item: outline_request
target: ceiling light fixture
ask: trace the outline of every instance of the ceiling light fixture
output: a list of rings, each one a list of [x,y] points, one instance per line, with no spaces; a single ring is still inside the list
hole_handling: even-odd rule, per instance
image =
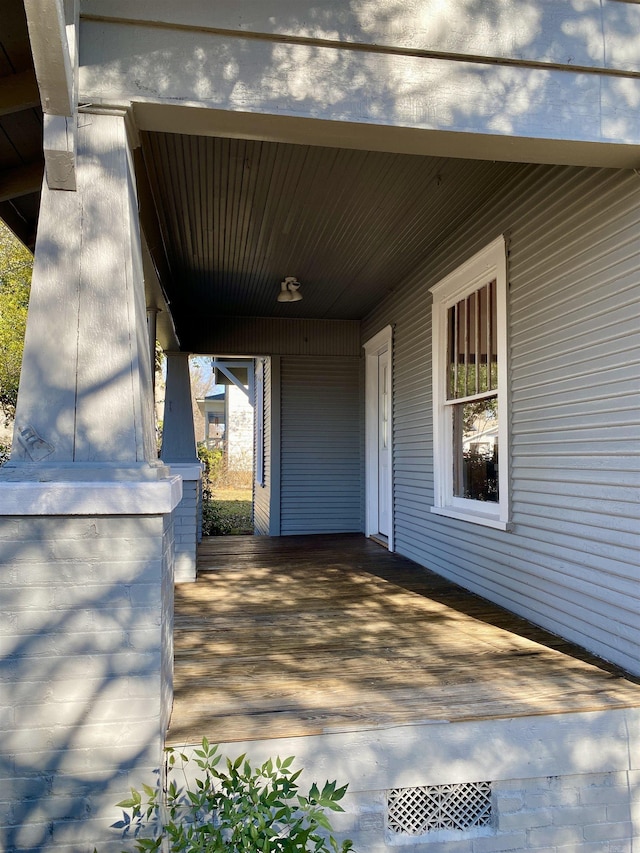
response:
[[[302,300],[302,294],[299,292],[300,284],[295,276],[287,276],[281,283],[281,289],[277,297],[277,302],[296,302]]]

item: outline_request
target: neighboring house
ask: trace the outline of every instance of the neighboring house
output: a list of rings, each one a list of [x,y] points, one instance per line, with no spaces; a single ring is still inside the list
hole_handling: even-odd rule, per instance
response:
[[[226,449],[229,470],[251,472],[253,468],[254,428],[254,415],[253,400],[249,398],[249,388],[241,388],[232,384],[227,386],[226,399],[227,418]]]
[[[196,435],[196,440],[203,441],[208,450],[219,449],[224,450],[225,441],[226,421],[225,411],[226,407],[226,392],[221,392],[196,400],[198,408],[202,416],[203,428],[202,436]]]
[[[253,358],[224,358],[214,357],[211,362],[216,382],[225,385],[225,453],[229,473],[241,472],[250,476],[253,469],[254,443],[254,420],[255,386],[254,378],[255,364]]]
[[[198,407],[202,414],[204,427],[203,442],[208,449],[218,449],[224,451],[229,471],[252,471],[254,442],[254,413],[253,402],[249,397],[249,386],[239,387],[230,382],[221,393],[210,395],[197,401]]]
[[[640,4],[623,0],[489,0],[469,2],[264,3],[80,0],[79,20],[62,0],[25,0],[30,39],[19,0],[5,0],[0,28],[3,105],[0,127],[11,143],[0,147],[0,215],[21,238],[36,249],[13,457],[0,473],[0,537],[8,680],[1,772],[9,778],[0,841],[8,849],[107,850],[113,803],[160,764],[172,698],[172,581],[194,579],[199,483],[188,369],[188,354],[224,352],[226,358],[255,359],[255,530],[270,535],[359,532],[640,676],[638,501],[640,242]],[[588,760],[605,762],[628,794],[617,817],[625,851],[640,843],[639,789],[640,719],[616,715],[616,747]],[[565,720],[544,743],[533,721],[519,745],[523,755],[561,752],[577,803],[585,807],[595,773],[584,769],[579,726]],[[466,430],[478,405],[497,409],[491,460],[471,471]],[[151,388],[154,340],[159,340],[168,361],[162,455],[157,459]],[[615,842],[567,835],[572,853],[615,850]],[[476,773],[482,773],[481,741],[455,748],[476,755]],[[486,846],[436,846],[440,850],[490,851]],[[513,844],[524,848],[530,827],[522,825]]]

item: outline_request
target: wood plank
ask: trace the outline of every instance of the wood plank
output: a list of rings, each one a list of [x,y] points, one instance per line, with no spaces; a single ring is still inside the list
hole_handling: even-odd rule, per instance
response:
[[[200,564],[208,566],[195,584],[179,586],[176,591],[175,636],[175,701],[169,743],[198,742],[204,734],[213,742],[291,736],[432,720],[460,721],[640,706],[640,684],[624,673],[555,636],[353,533],[335,536],[257,537],[217,537],[204,540],[199,551]]]

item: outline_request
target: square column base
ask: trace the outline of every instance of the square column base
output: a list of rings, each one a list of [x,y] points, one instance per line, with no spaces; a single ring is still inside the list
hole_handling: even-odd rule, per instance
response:
[[[181,493],[179,477],[155,482],[0,483],[0,503],[6,514],[11,489],[20,514],[0,515],[0,582],[4,613],[2,643],[5,672],[1,720],[0,787],[3,802],[0,811],[0,847],[6,851],[36,849],[121,851],[121,831],[111,827],[122,817],[115,804],[128,796],[130,790],[162,773],[164,744],[173,698],[173,586],[174,540],[172,508]],[[52,514],[45,511],[57,493],[60,503],[77,514]],[[140,510],[134,515],[128,506],[137,490]]]

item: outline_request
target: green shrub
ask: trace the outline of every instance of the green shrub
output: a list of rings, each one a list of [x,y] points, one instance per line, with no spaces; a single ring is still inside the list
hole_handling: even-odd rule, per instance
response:
[[[215,500],[211,498],[209,493],[205,491],[203,495],[202,518],[202,531],[204,536],[249,534],[253,533],[252,501],[231,501]]]
[[[234,760],[226,759],[226,769],[218,769],[221,758],[217,747],[203,738],[201,749],[195,750],[195,761],[200,771],[194,788],[180,787],[172,780],[166,793],[166,807],[162,807],[158,790],[144,784],[143,794],[132,788],[132,797],[117,805],[125,810],[122,820],[114,826],[122,829],[125,837],[133,837],[134,849],[141,852],[165,849],[187,853],[253,853],[344,853],[352,849],[352,842],[336,842],[326,811],[344,811],[339,804],[348,786],[337,788],[335,782],[325,784],[321,791],[314,782],[307,795],[300,794],[297,783],[301,770],[292,771],[293,758],[270,760],[255,770],[243,755]],[[174,770],[179,759],[184,770],[190,758],[174,750],[168,750],[169,769]]]
[[[224,455],[222,449],[208,449],[203,443],[199,443],[197,449],[197,455],[203,466],[203,483],[205,488],[209,489],[222,477],[224,470]]]

